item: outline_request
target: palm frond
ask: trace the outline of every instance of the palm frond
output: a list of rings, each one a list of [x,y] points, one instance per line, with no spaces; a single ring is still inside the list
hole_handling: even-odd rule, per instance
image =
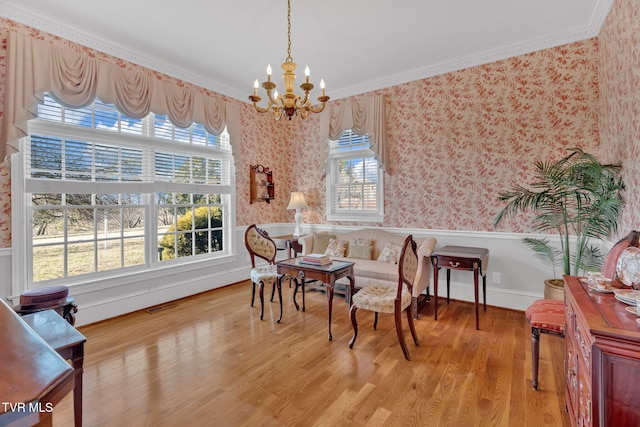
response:
[[[532,238],[524,238],[523,243],[533,252],[535,257],[543,262],[548,264],[552,267],[553,273],[553,277],[556,278],[556,267],[562,265],[562,251],[552,246],[547,238],[540,239]]]
[[[610,236],[617,231],[617,222],[624,205],[624,200],[621,194],[625,187],[621,175],[621,164],[605,164],[579,147],[567,149],[569,154],[557,161],[535,160],[532,182],[528,186],[514,185],[507,191],[499,194],[498,199],[507,203],[494,219],[495,228],[506,218],[521,213],[532,213],[532,226],[535,231],[546,234],[554,233],[560,237],[560,255],[549,252],[552,248],[542,239],[532,239],[527,244],[539,259],[562,259],[564,274],[576,274],[579,269],[590,270],[598,266],[598,258],[592,246],[587,247],[590,238],[602,239]],[[569,236],[575,236],[578,245],[575,249],[569,248]],[[555,265],[552,260],[555,275]]]

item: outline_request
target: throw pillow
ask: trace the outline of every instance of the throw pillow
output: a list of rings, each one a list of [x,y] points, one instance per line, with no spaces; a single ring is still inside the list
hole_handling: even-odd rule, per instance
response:
[[[344,257],[347,249],[348,242],[346,241],[338,240],[334,238],[331,238],[327,246],[325,253],[327,255],[335,257]]]
[[[387,242],[383,248],[377,260],[383,262],[393,264],[397,264],[402,247],[396,243]]]
[[[349,243],[348,253],[347,257],[352,258],[371,260],[372,253],[373,247],[373,241],[366,239],[352,239]]]
[[[313,238],[313,250],[312,252],[321,254],[325,252],[330,239],[332,238],[336,238],[336,236],[327,232],[320,232],[318,233],[314,233]]]

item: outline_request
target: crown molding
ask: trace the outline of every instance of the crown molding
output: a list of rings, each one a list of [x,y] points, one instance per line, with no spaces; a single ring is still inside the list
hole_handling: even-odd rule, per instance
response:
[[[584,40],[598,36],[613,4],[614,0],[598,0],[595,5],[589,21],[582,26],[557,33],[492,50],[485,51],[472,55],[456,58],[431,66],[397,74],[390,76],[337,90],[332,90],[332,99],[338,99],[382,89],[435,76],[514,57],[567,44]]]
[[[541,38],[530,40],[496,49],[484,51],[477,54],[456,58],[431,66],[404,72],[332,91],[332,99],[335,100],[390,87],[505,59],[591,38],[598,35],[615,0],[597,0],[589,20],[585,25]],[[12,0],[0,0],[0,8],[3,17],[42,30],[71,41],[205,88],[243,102],[247,102],[245,93],[222,82],[211,79],[176,66],[161,59],[148,56],[142,52],[133,50],[129,47],[116,44],[63,22],[54,20],[47,16],[25,7]]]

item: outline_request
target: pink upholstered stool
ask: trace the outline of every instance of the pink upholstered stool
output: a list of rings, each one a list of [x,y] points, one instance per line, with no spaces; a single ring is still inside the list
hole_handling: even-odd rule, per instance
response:
[[[539,341],[541,333],[556,335],[564,337],[565,325],[565,312],[564,301],[556,300],[544,299],[535,301],[525,310],[525,315],[531,326],[532,330],[532,386],[537,391],[538,385],[539,347]]]
[[[71,325],[75,325],[75,314],[77,311],[77,306],[74,301],[73,297],[69,296],[69,290],[67,286],[49,286],[27,290],[20,295],[20,304],[14,308],[17,313],[21,315],[29,314],[49,309],[53,309]]]

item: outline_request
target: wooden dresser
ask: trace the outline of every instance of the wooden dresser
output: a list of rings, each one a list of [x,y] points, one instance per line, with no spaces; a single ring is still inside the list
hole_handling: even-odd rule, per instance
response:
[[[627,305],[615,299],[613,293],[599,293],[589,290],[586,283],[573,276],[565,276],[566,331],[565,329],[566,350],[565,371],[567,407],[573,426],[640,426],[640,326],[636,322],[636,315],[625,310]]]

